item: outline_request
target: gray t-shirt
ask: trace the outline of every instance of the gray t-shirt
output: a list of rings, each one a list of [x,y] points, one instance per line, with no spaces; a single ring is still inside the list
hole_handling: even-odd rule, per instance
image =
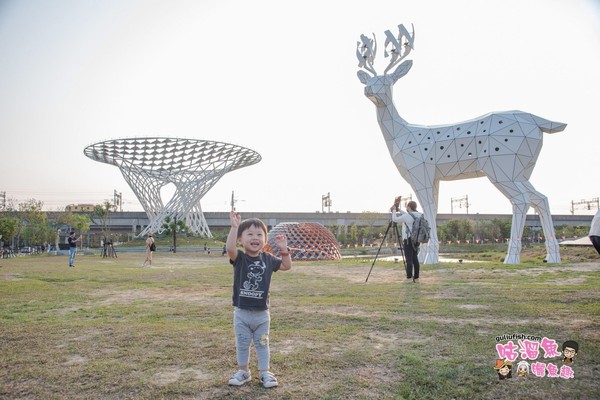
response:
[[[269,292],[272,273],[280,269],[281,259],[269,253],[261,252],[258,257],[253,257],[249,256],[239,249],[235,262],[230,260],[234,270],[233,292],[232,301],[234,306],[244,309],[261,310],[267,310],[269,307]]]

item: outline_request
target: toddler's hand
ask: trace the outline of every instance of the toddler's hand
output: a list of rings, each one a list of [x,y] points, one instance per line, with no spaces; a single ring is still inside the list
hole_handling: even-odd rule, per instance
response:
[[[231,226],[234,228],[238,228],[241,222],[241,217],[237,212],[233,211],[230,212],[230,216]]]
[[[280,250],[281,251],[285,252],[287,249],[287,239],[286,235],[282,234],[279,234],[275,236],[275,243]]]

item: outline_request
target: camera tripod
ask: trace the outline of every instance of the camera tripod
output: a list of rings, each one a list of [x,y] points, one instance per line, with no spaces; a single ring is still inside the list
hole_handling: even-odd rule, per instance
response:
[[[104,241],[104,243],[102,251],[102,258],[106,258],[110,257],[113,258],[117,258],[117,254],[113,246],[113,242],[111,241]]]
[[[395,233],[397,242],[399,245],[399,247],[405,269],[406,269],[406,264],[405,257],[403,249],[402,236],[399,231],[398,226],[396,222],[390,221],[374,259],[368,274],[366,278],[365,283],[367,283],[376,261],[379,254],[387,236],[391,228],[393,228],[393,233]]]

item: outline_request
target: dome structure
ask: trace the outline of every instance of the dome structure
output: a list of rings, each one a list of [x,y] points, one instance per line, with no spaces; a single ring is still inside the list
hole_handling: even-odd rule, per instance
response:
[[[162,232],[164,219],[168,217],[172,220],[184,220],[192,233],[208,237],[212,236],[201,209],[200,200],[222,176],[231,171],[258,163],[262,158],[257,152],[240,146],[221,142],[180,138],[158,137],[147,137],[143,138],[127,138],[104,141],[87,146],[84,150],[84,154],[93,160],[117,166],[125,179],[137,197],[151,222],[139,235],[142,236],[149,232]],[[160,195],[161,188],[170,184],[175,185],[175,193],[165,206]]]
[[[279,250],[275,244],[275,236],[279,234],[286,234],[292,261],[341,260],[340,248],[334,235],[322,225],[318,223],[308,223],[288,222],[286,223],[281,223],[272,228],[268,234],[268,242],[264,250],[279,257]]]

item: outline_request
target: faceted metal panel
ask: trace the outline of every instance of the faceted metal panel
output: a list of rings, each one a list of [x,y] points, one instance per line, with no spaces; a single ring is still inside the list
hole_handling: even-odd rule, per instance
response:
[[[237,145],[213,141],[179,138],[157,137],[127,138],[104,141],[88,146],[84,149],[84,154],[93,160],[117,166],[140,202],[150,220],[149,225],[139,234],[142,236],[149,232],[161,233],[164,229],[162,225],[165,218],[184,220],[192,233],[208,237],[212,236],[201,209],[200,200],[221,177],[231,171],[258,163],[262,158],[257,152]],[[175,193],[169,202],[164,206],[160,192],[161,188],[169,184],[175,185]]]
[[[275,243],[275,236],[279,234],[286,234],[291,257],[293,261],[339,260],[341,257],[340,248],[334,235],[322,225],[318,223],[307,223],[289,222],[287,223],[280,223],[270,230],[268,237],[268,242],[264,250],[273,254],[279,256],[279,250]]]
[[[420,259],[425,263],[438,263],[439,245],[436,228],[439,186],[440,181],[465,179],[485,176],[512,203],[513,213],[511,235],[505,263],[510,264],[520,263],[521,239],[527,211],[531,206],[539,214],[545,238],[548,262],[560,262],[559,246],[555,236],[548,200],[544,195],[536,190],[529,180],[543,143],[543,133],[556,133],[565,129],[566,124],[552,121],[521,111],[492,112],[474,119],[449,125],[429,126],[408,123],[400,116],[393,102],[392,88],[397,80],[408,73],[412,65],[411,59],[400,63],[411,51],[414,45],[414,27],[411,35],[401,24],[397,38],[386,30],[385,55],[391,57],[390,63],[382,75],[378,75],[374,67],[377,42],[363,34],[357,44],[357,55],[359,62],[358,78],[365,86],[364,93],[376,106],[377,118],[392,159],[401,175],[412,187],[423,211],[431,226],[431,238],[429,244],[421,246]],[[388,73],[395,65],[399,65],[393,72]]]

